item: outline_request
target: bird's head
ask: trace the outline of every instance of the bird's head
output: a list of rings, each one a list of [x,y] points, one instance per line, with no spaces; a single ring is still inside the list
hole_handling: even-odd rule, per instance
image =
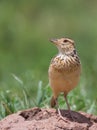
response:
[[[68,38],[61,38],[59,39],[51,39],[50,41],[56,45],[59,51],[59,53],[66,54],[68,54],[73,51],[75,47],[74,42],[74,41]]]

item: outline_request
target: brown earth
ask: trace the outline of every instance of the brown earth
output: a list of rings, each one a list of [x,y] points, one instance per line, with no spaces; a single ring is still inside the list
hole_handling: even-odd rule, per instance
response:
[[[74,119],[73,121],[69,114],[67,110],[61,110],[62,115],[64,118],[64,120],[60,119],[60,117],[55,109],[46,109],[36,108],[32,108],[27,110],[18,112],[14,114],[8,116],[2,120],[0,122],[0,130],[97,130],[97,116],[93,116],[93,115],[82,112],[76,112],[72,111],[72,114]]]

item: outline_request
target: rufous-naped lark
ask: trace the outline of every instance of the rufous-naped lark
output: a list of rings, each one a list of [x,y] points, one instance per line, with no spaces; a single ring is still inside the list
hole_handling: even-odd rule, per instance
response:
[[[49,81],[53,94],[52,98],[51,99],[51,107],[54,107],[56,105],[58,107],[58,102],[57,100],[60,93],[63,93],[64,95],[65,100],[68,108],[68,110],[71,116],[72,118],[72,116],[69,104],[67,99],[67,95],[69,91],[70,91],[77,86],[77,85],[79,81],[81,70],[81,65],[80,60],[77,54],[74,41],[68,38],[62,38],[58,39],[51,39],[50,41],[57,47],[59,52],[51,61],[49,68]],[[59,114],[61,113],[59,109],[59,107],[58,110]]]

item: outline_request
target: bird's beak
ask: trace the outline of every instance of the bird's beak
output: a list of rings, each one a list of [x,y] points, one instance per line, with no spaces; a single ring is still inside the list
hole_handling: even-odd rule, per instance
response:
[[[59,39],[50,39],[51,42],[55,44],[57,44],[58,40]]]

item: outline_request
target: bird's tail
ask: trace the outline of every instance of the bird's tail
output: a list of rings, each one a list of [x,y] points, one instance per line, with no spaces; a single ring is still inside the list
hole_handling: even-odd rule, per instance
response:
[[[55,107],[56,103],[56,98],[55,100],[54,96],[52,96],[51,101],[50,103],[51,107]]]

